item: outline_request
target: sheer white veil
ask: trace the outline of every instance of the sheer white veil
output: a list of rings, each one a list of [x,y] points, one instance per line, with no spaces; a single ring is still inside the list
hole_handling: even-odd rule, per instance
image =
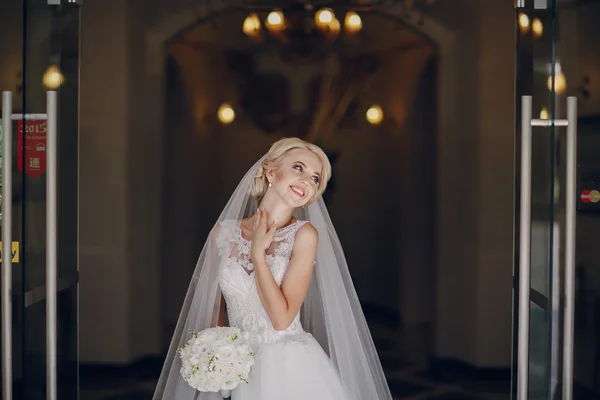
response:
[[[341,244],[321,196],[312,205],[297,209],[294,215],[298,220],[307,220],[320,232],[315,269],[301,313],[302,326],[314,336],[331,358],[339,373],[344,384],[355,400],[392,400],[391,395],[369,330],[350,275]],[[258,204],[249,194],[257,168],[262,168],[263,156],[244,176],[219,217],[202,250],[191,280],[153,399],[176,400],[221,400],[219,393],[200,393],[192,389],[180,375],[181,362],[176,351],[189,339],[189,330],[200,331],[216,325],[221,305],[221,293],[219,287],[220,256],[216,247],[215,241],[220,222],[228,220],[240,220],[254,213]]]

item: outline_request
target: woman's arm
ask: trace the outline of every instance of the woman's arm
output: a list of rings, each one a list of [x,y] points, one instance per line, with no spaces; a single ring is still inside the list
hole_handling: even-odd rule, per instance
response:
[[[284,330],[290,325],[302,306],[307,293],[314,266],[318,241],[318,232],[310,223],[306,223],[297,233],[290,261],[280,288],[277,284],[270,270],[267,265],[264,251],[252,256],[254,267],[255,278],[260,299],[270,319],[274,329],[279,330]]]

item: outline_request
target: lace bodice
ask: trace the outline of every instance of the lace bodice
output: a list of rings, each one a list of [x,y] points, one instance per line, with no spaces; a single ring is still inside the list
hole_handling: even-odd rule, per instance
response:
[[[227,220],[220,223],[220,229],[216,242],[221,259],[219,284],[226,302],[229,324],[238,327],[244,331],[253,345],[283,341],[299,341],[305,333],[300,322],[299,315],[295,317],[291,325],[283,331],[275,331],[259,297],[255,281],[254,270],[250,256],[251,242],[243,237],[238,221]],[[267,251],[266,262],[278,285],[281,286],[291,255],[296,233],[307,221],[297,221],[276,231],[271,247]]]

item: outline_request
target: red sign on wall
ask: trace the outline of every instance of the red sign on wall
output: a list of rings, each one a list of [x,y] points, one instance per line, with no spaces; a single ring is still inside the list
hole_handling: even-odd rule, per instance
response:
[[[47,124],[45,120],[34,120],[25,122],[19,119],[18,124],[18,170],[23,173],[23,165],[25,168],[25,175],[36,178],[42,175],[46,170],[46,140]],[[23,163],[23,145],[25,145],[25,159]]]

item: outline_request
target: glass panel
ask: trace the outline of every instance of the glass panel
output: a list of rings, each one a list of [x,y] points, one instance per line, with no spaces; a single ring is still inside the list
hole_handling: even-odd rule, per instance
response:
[[[549,313],[543,308],[531,302],[530,311],[530,332],[529,336],[530,344],[529,390],[529,400],[549,400],[548,392],[547,377],[549,376],[550,356],[547,351],[548,345],[548,337],[547,333],[550,328],[550,324]]]
[[[596,399],[600,397],[600,270],[598,260],[598,235],[600,203],[600,142],[600,88],[598,84],[597,72],[600,61],[600,48],[597,43],[600,32],[600,3],[579,1],[575,4],[559,4],[557,11],[558,32],[556,46],[557,57],[561,62],[567,85],[566,95],[578,96],[578,211],[576,215],[576,276],[575,295],[574,354],[573,361],[574,365],[573,388],[574,399]],[[567,112],[564,100],[558,105],[561,113]],[[562,147],[558,157],[562,160],[566,158],[566,151]],[[565,175],[565,162],[560,162],[561,178]]]
[[[77,330],[78,213],[78,125],[79,57],[79,7],[73,4],[54,6],[35,0],[25,0],[24,73],[25,80],[22,107],[25,113],[35,114],[47,112],[47,90],[57,90],[58,172],[58,302],[57,345],[58,399],[76,398],[78,382],[77,369]],[[45,394],[46,378],[46,244],[46,134],[46,121],[42,118],[27,121],[18,128],[20,138],[17,151],[17,163],[22,185],[22,251],[24,296],[24,314],[23,350],[25,385],[31,392],[32,399]]]
[[[77,343],[77,286],[73,285],[58,292],[58,323],[57,327],[58,337],[58,399],[77,399],[78,391],[77,378],[78,374],[77,361],[77,347],[72,345]],[[28,306],[25,313],[24,347],[25,351],[24,363],[26,375],[24,388],[26,392],[22,398],[29,399],[44,399],[46,395],[46,346],[45,337],[39,334],[46,331],[44,325],[41,330],[32,329],[45,321],[46,309],[46,301],[42,300]]]
[[[22,248],[23,244],[22,213],[22,203],[23,195],[20,174],[17,169],[17,125],[15,121],[12,125],[12,148],[6,150],[12,152],[12,199],[2,198],[2,202],[12,202],[12,224],[11,229],[12,241],[19,246],[18,261],[13,263],[12,274],[12,324],[8,328],[12,333],[12,364],[13,398],[26,398],[24,394],[23,349],[24,315],[23,301],[24,297],[23,282],[23,265]],[[0,24],[0,37],[2,37],[2,57],[0,57],[0,90],[13,92],[12,113],[22,112],[23,84],[23,70],[22,66],[23,56],[24,32],[23,3],[19,1],[12,1],[2,5],[2,16],[9,16],[9,18],[2,18],[2,24]],[[2,185],[8,184],[2,181]]]
[[[544,1],[530,2],[517,13],[518,40],[517,45],[517,96],[533,95],[534,118],[564,119],[566,115],[566,96],[576,96],[578,103],[578,128],[577,171],[578,191],[576,225],[575,315],[573,357],[574,371],[572,393],[574,399],[592,399],[600,397],[600,274],[597,261],[597,230],[600,207],[600,107],[599,85],[594,84],[600,55],[597,39],[599,32],[600,2],[547,1],[547,9],[533,10],[533,5]],[[530,319],[530,395],[536,398],[559,398],[562,394],[562,362],[564,273],[565,213],[565,191],[566,167],[565,128],[533,128],[532,185],[531,299],[533,304]]]
[[[529,399],[552,399],[556,391],[562,356],[561,343],[561,319],[560,298],[562,272],[559,241],[563,224],[559,213],[560,193],[558,161],[559,137],[564,134],[564,128],[536,124],[532,128],[531,155],[531,276],[529,331],[529,388]],[[564,118],[560,106],[564,99],[564,84],[562,66],[555,53],[556,33],[556,1],[550,0],[546,2],[527,0],[524,7],[516,9],[517,65],[516,78],[516,119],[517,123],[516,154],[516,200],[520,204],[521,120],[521,96],[532,96],[532,119],[549,120]],[[519,217],[517,206],[516,225],[516,255],[519,251]],[[516,393],[516,385],[513,385],[513,399]],[[518,277],[518,266],[514,272]]]
[[[58,90],[58,149],[59,247],[58,251],[59,273],[57,306],[58,310],[57,332],[58,336],[58,399],[77,398],[78,382],[77,370],[78,350],[77,332],[78,210],[78,153],[79,9],[74,3],[51,7],[46,1],[22,0],[3,3],[0,36],[3,40],[0,62],[0,90],[13,92],[12,113],[20,117],[12,122],[12,199],[1,199],[12,203],[12,240],[19,247],[12,270],[13,317],[11,326],[7,327],[12,333],[13,373],[13,399],[30,399],[45,398],[46,386],[46,284],[45,264],[46,244],[46,124],[46,90]],[[32,120],[23,120],[23,114],[43,114]]]

